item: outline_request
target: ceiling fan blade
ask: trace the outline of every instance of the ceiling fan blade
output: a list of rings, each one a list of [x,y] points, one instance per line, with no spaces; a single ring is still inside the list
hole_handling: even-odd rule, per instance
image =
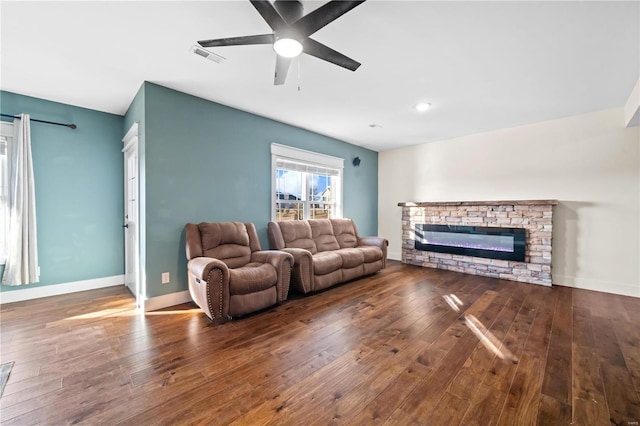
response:
[[[272,29],[277,32],[287,27],[286,23],[282,17],[268,0],[250,0],[251,3],[260,14],[262,17]]]
[[[325,26],[359,5],[365,1],[339,1],[333,0],[301,18],[292,25],[293,32],[301,37],[306,37],[314,33]]]
[[[273,34],[264,34],[260,35],[245,36],[215,39],[198,41],[198,44],[203,47],[227,46],[236,45],[272,44],[274,42],[274,38]]]
[[[286,58],[279,56],[281,55],[276,55],[276,65],[274,81],[274,85],[280,85],[284,84],[290,66],[291,60],[290,58]]]
[[[332,49],[327,46],[312,39],[308,38],[302,41],[304,52],[310,55],[337,65],[350,70],[354,71],[362,64]]]

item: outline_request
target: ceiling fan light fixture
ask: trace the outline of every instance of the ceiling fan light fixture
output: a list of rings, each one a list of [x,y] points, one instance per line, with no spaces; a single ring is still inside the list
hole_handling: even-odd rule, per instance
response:
[[[431,106],[431,104],[430,103],[422,102],[424,103],[419,103],[415,105],[415,109],[419,112],[426,112]]]
[[[303,50],[302,44],[297,40],[290,38],[280,38],[273,43],[273,48],[277,54],[283,57],[288,58],[293,58],[301,54]]]

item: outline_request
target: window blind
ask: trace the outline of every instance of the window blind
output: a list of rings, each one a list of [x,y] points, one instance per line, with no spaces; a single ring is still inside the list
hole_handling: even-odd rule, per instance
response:
[[[320,165],[308,164],[302,163],[287,159],[281,158],[276,158],[276,168],[283,169],[291,171],[302,172],[311,174],[331,176],[339,176],[341,170]]]

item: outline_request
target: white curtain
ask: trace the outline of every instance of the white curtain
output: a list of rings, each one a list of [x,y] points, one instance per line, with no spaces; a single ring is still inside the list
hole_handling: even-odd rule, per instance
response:
[[[16,135],[14,142],[9,148],[10,187],[9,192],[9,229],[7,255],[7,259],[2,280],[2,285],[20,285],[32,283],[39,281],[37,246],[36,215],[35,196],[31,148],[30,119],[28,114],[21,114],[21,119],[14,119],[14,127]]]

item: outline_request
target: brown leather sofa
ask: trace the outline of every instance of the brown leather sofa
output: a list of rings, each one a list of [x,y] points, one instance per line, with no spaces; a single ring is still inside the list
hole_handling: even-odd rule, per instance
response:
[[[269,248],[290,253],[294,256],[295,262],[290,285],[296,290],[302,293],[314,292],[344,282],[377,272],[386,266],[388,240],[380,237],[359,237],[353,220],[347,219],[315,219],[272,222],[268,223]]]
[[[262,251],[254,224],[234,222],[218,223],[205,222],[198,224],[186,224],[186,248],[189,289],[193,300],[204,312],[211,321],[222,323],[234,317],[254,312],[287,300],[294,257],[290,254],[278,251]]]

